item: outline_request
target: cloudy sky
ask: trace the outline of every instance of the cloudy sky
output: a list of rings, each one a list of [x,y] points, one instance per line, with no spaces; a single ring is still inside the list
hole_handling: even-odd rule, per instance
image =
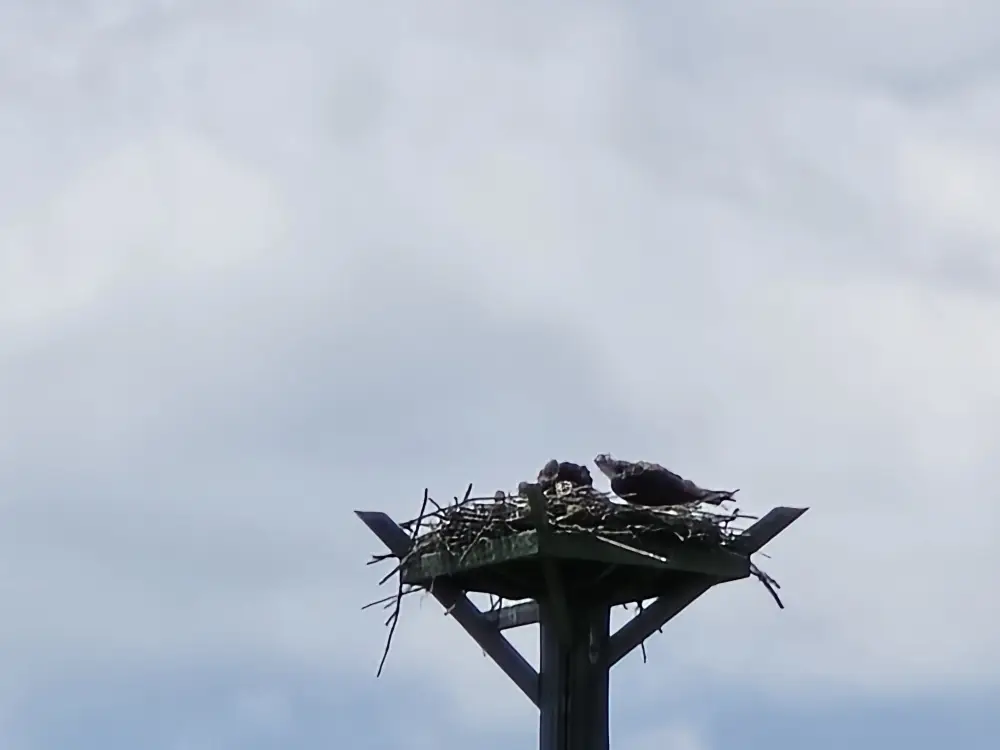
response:
[[[734,583],[700,601],[613,674],[613,745],[622,750],[720,750],[731,745],[789,749],[993,747],[1000,725],[999,547],[1000,311],[1000,8],[984,0],[677,2],[309,2],[305,0],[8,0],[0,5],[0,739],[3,750],[187,750],[436,747],[475,740],[488,749],[535,743],[535,710],[433,601],[409,602],[384,677],[373,678],[384,639],[381,613],[359,607],[379,595],[380,572],[363,564],[380,546],[350,512],[359,507],[414,514],[425,485],[437,496],[514,486],[550,457],[586,460],[601,451],[660,461],[706,485],[739,486],[746,510],[808,504],[813,510],[768,548],[789,608],[780,612],[756,583]],[[513,636],[532,655],[532,631]]]

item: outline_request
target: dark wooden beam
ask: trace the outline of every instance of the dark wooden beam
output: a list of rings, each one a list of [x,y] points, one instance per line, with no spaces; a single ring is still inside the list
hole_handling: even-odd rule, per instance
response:
[[[561,572],[551,557],[543,555],[540,560],[541,568],[547,591],[546,608],[551,614],[550,620],[553,627],[558,628],[561,638],[567,641],[571,640],[573,629],[571,615]],[[548,519],[547,508],[547,499],[539,484],[522,483],[518,489],[527,499],[530,513],[536,529],[540,548],[549,543],[553,535]]]
[[[490,622],[484,615],[468,598],[462,590],[446,579],[437,579],[430,592],[465,630],[535,705],[539,706],[539,677],[536,671],[501,633],[496,624]],[[403,558],[409,551],[412,543],[409,535],[385,513],[356,511],[356,514],[397,558]]]
[[[713,586],[721,581],[717,578],[699,576],[684,584],[671,594],[660,597],[618,630],[610,639],[610,664],[614,665]],[[778,507],[769,512],[728,545],[728,549],[743,555],[751,555],[759,550],[805,513],[807,508]]]
[[[776,507],[751,526],[728,545],[729,549],[743,554],[752,555],[761,549],[806,512],[809,508]]]
[[[609,643],[610,661],[612,666],[619,661],[718,582],[718,579],[699,576],[682,585],[670,595],[661,596],[655,600],[612,635]]]
[[[539,623],[539,609],[537,601],[528,601],[503,607],[483,613],[485,619],[496,626],[500,630],[504,630]]]
[[[540,693],[539,750],[609,750],[609,681],[608,646],[610,611],[607,606],[576,607],[569,640],[562,639],[562,628],[554,624],[549,603],[544,600],[540,603]]]

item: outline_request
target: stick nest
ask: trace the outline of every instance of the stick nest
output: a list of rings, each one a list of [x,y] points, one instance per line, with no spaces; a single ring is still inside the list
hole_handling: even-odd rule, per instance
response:
[[[721,509],[705,510],[694,505],[659,507],[630,505],[612,500],[610,495],[587,487],[573,487],[562,484],[545,493],[544,522],[552,531],[587,532],[625,544],[639,540],[652,541],[665,538],[708,545],[724,545],[744,531],[742,521],[756,519],[735,509],[730,512]],[[414,558],[426,554],[443,552],[460,559],[481,540],[495,540],[539,527],[539,513],[523,494],[514,495],[498,492],[492,497],[473,497],[470,483],[463,498],[443,506],[434,501],[425,489],[420,515],[399,525],[411,534],[410,550],[379,583],[385,584]],[[393,594],[365,605],[365,609],[378,605],[392,610],[386,622],[389,632],[377,673],[381,675],[399,617],[402,597],[425,589],[419,586],[404,586],[400,575],[397,591]],[[752,563],[750,573],[763,584],[780,608],[785,608],[777,592],[780,584]],[[369,565],[395,557],[390,554],[374,555]],[[504,602],[498,598],[491,603],[491,610],[501,607]],[[636,610],[642,612],[643,602],[635,602]],[[646,648],[641,643],[644,662]]]
[[[747,517],[735,512],[706,511],[689,506],[657,507],[635,506],[613,501],[609,495],[589,488],[559,488],[547,494],[544,508],[545,522],[553,531],[587,532],[624,542],[668,538],[710,545],[723,545],[738,533],[737,522]],[[493,540],[537,528],[539,520],[525,496],[498,494],[491,498],[467,498],[446,507],[440,507],[420,518],[402,524],[404,528],[418,531],[413,548],[413,555],[443,552],[459,558],[481,540]]]

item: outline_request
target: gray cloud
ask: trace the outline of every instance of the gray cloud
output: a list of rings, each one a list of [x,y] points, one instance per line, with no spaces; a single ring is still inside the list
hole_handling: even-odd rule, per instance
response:
[[[586,458],[603,449],[665,461],[706,483],[742,487],[748,505],[810,504],[814,511],[775,545],[772,570],[786,586],[789,609],[778,614],[752,585],[733,586],[700,602],[652,649],[694,684],[724,679],[792,697],[863,691],[902,694],[993,684],[1000,659],[991,571],[997,568],[994,486],[1000,373],[990,342],[997,323],[995,84],[991,70],[994,12],[983,4],[804,6],[794,12],[766,2],[750,14],[731,4],[685,9],[542,3],[528,19],[500,3],[339,6],[257,3],[234,9],[223,3],[89,4],[46,16],[37,5],[5,5],[1,36],[0,177],[0,584],[9,606],[0,633],[11,697],[33,682],[143,666],[248,659],[353,675],[366,674],[382,647],[378,616],[355,608],[378,594],[362,560],[378,546],[349,514],[358,505],[412,514],[424,485],[439,495],[511,485],[553,454]],[[429,602],[410,609],[394,660],[401,675],[439,675],[470,716],[527,714],[491,668]],[[659,673],[621,666],[636,683],[663,689]],[[721,656],[716,644],[738,636],[746,650]],[[677,724],[669,736],[695,738],[700,730]]]

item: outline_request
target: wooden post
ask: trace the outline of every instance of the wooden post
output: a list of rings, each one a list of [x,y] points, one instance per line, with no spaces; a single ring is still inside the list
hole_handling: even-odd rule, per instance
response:
[[[609,750],[609,688],[610,666],[608,655],[610,608],[599,604],[576,603],[569,608],[572,627],[569,640],[563,637],[564,632],[549,604],[542,602],[540,606],[540,692],[539,750]]]
[[[675,584],[614,634],[610,635],[610,603],[567,595],[549,561],[542,559],[539,574],[548,566],[546,593],[533,601],[507,607],[492,613],[483,613],[468,598],[465,591],[443,573],[434,573],[430,592],[530,700],[539,708],[539,750],[609,750],[609,679],[611,667],[709,589],[738,575],[724,559],[714,568],[684,573]],[[805,513],[805,509],[775,508],[726,546],[726,554],[746,560]],[[356,511],[358,516],[398,559],[407,556],[412,544],[409,535],[384,513]],[[537,622],[540,627],[540,671],[536,671],[503,635],[501,630]]]

